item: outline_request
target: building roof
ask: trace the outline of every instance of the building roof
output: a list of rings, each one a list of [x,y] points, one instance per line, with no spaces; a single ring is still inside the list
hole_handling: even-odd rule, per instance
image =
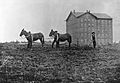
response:
[[[98,18],[112,18],[110,16],[104,13],[91,13]]]
[[[74,12],[70,12],[76,17],[79,17],[87,13],[89,13],[95,17],[99,19],[112,19],[110,16],[104,13],[90,13],[90,11],[84,12],[78,12],[72,11]],[[68,17],[67,20],[69,17],[68,15]]]

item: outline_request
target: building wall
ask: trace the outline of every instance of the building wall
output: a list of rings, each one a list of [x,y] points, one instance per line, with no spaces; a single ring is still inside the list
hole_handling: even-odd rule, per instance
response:
[[[82,45],[85,44],[91,44],[91,34],[94,30],[95,33],[96,22],[95,17],[91,16],[88,12],[88,14],[86,14],[78,18],[78,23],[77,21],[78,25],[78,30],[77,31],[79,32],[75,33],[79,35],[77,36],[79,40],[78,40],[80,45],[81,43]]]
[[[77,20],[75,16],[71,14],[67,22],[66,23],[66,32],[70,33],[72,37],[72,39],[73,41],[71,42],[75,43],[76,36],[74,35],[76,31],[77,27],[77,23],[78,25]]]
[[[82,16],[78,18],[77,19],[74,15],[70,14],[72,15],[69,17],[68,21],[66,21],[66,31],[72,35],[72,43],[76,44],[85,45],[92,45],[91,33],[93,32],[97,33],[95,34],[96,36],[97,45],[102,45],[100,44],[104,45],[110,43],[112,43],[113,39],[112,26],[112,20],[102,19],[96,19],[95,17],[88,13],[87,13]]]
[[[100,45],[104,45],[110,43],[112,43],[113,38],[112,37],[112,20],[106,19],[100,19],[98,20],[97,21],[97,28],[96,26],[97,32],[96,30],[97,34],[96,32],[97,44]]]

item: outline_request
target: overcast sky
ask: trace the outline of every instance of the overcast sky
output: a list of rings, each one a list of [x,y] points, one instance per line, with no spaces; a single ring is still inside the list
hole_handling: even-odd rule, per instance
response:
[[[120,0],[0,0],[0,42],[10,41],[17,40],[25,40],[24,37],[19,37],[20,32],[23,28],[27,30],[27,31],[36,32],[42,32],[45,36],[47,39],[51,28],[59,31],[60,33],[64,33],[65,31],[66,26],[65,25],[65,20],[67,17],[69,13],[69,12],[74,10],[76,11],[85,12],[86,10],[90,10],[91,12],[104,13],[108,14],[109,15],[113,18],[113,33],[114,41],[119,41],[120,39]]]

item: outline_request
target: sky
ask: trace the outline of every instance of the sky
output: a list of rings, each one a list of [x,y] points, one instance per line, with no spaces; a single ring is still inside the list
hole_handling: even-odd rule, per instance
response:
[[[20,33],[23,28],[27,31],[31,31],[32,33],[41,32],[44,34],[46,39],[50,37],[48,36],[51,29],[53,29],[58,31],[61,33],[65,33],[66,28],[66,24],[65,20],[71,11],[76,10],[74,11],[81,12],[86,12],[86,10],[89,10],[94,13],[96,12],[99,13],[105,13],[109,15],[113,18],[113,39],[116,43],[116,41],[120,41],[120,4],[120,0],[0,0],[0,42],[6,42],[19,40],[17,41],[24,41],[26,40],[24,36],[22,37],[19,36]]]

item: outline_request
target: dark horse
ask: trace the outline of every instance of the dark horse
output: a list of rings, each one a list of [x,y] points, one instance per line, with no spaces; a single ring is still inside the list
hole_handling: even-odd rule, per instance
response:
[[[44,40],[44,35],[41,33],[40,32],[38,33],[31,34],[31,32],[28,32],[23,29],[20,34],[20,36],[24,35],[28,41],[28,43],[27,48],[31,48],[32,46],[32,42],[38,40],[39,39],[41,41],[42,45],[43,48]]]
[[[54,37],[54,40],[52,44],[52,49],[54,44],[56,41],[56,47],[59,47],[59,42],[61,42],[68,41],[69,45],[69,48],[71,46],[72,38],[70,34],[68,33],[63,34],[59,34],[57,31],[53,31],[53,29],[52,29],[49,35],[50,37]]]

